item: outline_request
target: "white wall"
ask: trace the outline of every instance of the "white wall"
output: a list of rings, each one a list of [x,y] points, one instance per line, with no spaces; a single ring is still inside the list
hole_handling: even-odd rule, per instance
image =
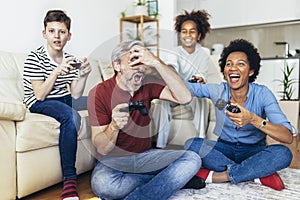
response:
[[[16,52],[29,52],[45,42],[42,37],[43,19],[46,13],[50,9],[60,9],[65,10],[72,20],[71,27],[72,38],[66,46],[66,51],[67,51],[78,56],[87,56],[100,44],[114,36],[119,35],[119,19],[121,11],[131,12],[134,0],[111,0],[107,1],[99,0],[30,0],[0,0],[0,23],[1,25],[0,50]]]
[[[0,44],[0,50],[6,51],[27,53],[32,50],[45,43],[45,41],[42,36],[43,24],[44,17],[47,11],[51,9],[60,9],[65,10],[72,20],[71,27],[72,38],[66,46],[65,50],[77,56],[89,56],[97,47],[102,45],[113,38],[119,38],[119,20],[121,11],[126,11],[126,15],[129,16],[133,14],[133,5],[136,0],[0,0],[0,21],[1,27]],[[174,10],[174,0],[159,0],[160,24],[160,29],[172,29]],[[111,52],[111,49],[106,50]]]
[[[300,0],[285,0],[281,1],[271,0],[214,0],[198,0],[200,3],[199,7],[202,9],[205,9],[210,13],[212,17],[210,21],[213,28],[220,28],[236,26],[250,25],[257,24],[278,22],[283,21],[295,20],[299,20],[300,14],[300,9],[299,11],[300,4]]]

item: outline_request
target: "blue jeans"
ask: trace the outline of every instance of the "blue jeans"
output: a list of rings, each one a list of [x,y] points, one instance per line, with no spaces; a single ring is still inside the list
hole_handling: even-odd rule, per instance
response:
[[[152,149],[145,152],[130,156],[118,157],[106,157],[98,161],[94,169],[91,182],[94,193],[99,197],[106,200],[117,199],[135,200],[139,199],[156,200],[158,199],[163,200],[167,199],[173,194],[180,189],[197,173],[201,166],[201,160],[198,154],[191,151],[177,150],[170,150]]]
[[[203,166],[213,171],[222,172],[227,170],[230,181],[234,184],[245,181],[253,180],[257,178],[265,177],[289,166],[292,159],[292,154],[288,147],[281,145],[274,145],[266,146],[265,141],[262,141],[255,144],[232,143],[219,139],[217,142],[200,138],[193,138],[185,142],[185,149],[193,151],[199,154],[202,159]]]
[[[81,123],[81,118],[77,111],[71,107],[73,106],[82,110],[86,103],[86,96],[78,100],[73,100],[70,95],[64,97],[58,98],[45,99],[44,101],[37,101],[28,109],[33,113],[37,113],[49,116],[57,120],[60,124],[59,147],[60,156],[62,168],[63,179],[66,180],[76,179],[77,177],[75,165],[76,160],[77,144],[77,133],[80,127]]]

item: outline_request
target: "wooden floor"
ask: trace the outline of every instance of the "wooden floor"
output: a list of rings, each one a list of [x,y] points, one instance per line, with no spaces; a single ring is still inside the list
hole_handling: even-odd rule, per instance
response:
[[[90,182],[91,172],[87,172],[78,176],[78,180],[77,187],[80,199],[81,200],[98,200],[98,199],[91,189]],[[60,200],[60,195],[62,188],[62,183],[60,183],[33,194],[29,196],[19,199],[22,200]]]
[[[88,173],[83,174],[78,177],[78,183],[77,187],[79,194],[80,200],[96,200],[98,199],[94,193],[92,192],[90,184],[91,172],[86,172]],[[22,200],[60,200],[60,193],[62,189],[62,183],[55,185],[44,190],[38,192],[26,197],[19,199]],[[292,168],[300,169],[300,148],[299,139],[295,139],[293,143],[289,145],[287,145],[292,151],[294,156],[292,162],[290,166]],[[297,147],[297,142],[299,146]]]

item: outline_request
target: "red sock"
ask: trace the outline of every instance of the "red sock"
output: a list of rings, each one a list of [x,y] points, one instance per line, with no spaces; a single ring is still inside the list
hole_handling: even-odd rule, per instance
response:
[[[71,197],[78,197],[78,194],[76,188],[77,181],[74,179],[75,180],[70,180],[64,181],[64,184],[63,189],[61,195],[61,199],[63,200],[64,198]]]
[[[210,170],[206,168],[199,168],[201,169],[197,172],[196,176],[201,177],[205,182],[210,172]]]

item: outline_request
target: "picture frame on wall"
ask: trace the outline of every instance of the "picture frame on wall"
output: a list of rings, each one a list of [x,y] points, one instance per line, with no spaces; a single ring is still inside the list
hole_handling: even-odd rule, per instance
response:
[[[156,0],[149,0],[148,3],[148,16],[150,16],[157,17],[158,13],[158,1]]]

